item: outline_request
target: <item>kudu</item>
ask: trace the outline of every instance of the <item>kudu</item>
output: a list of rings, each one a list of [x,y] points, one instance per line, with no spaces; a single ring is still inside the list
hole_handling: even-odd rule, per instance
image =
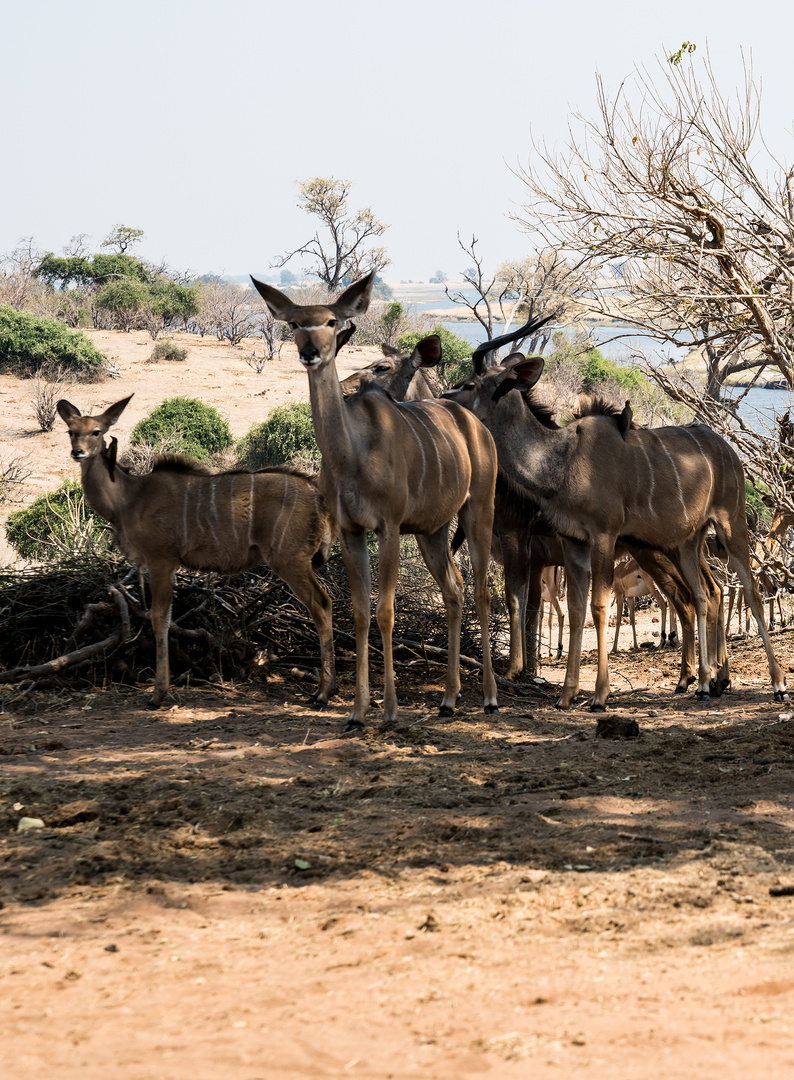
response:
[[[346,397],[360,390],[363,382],[373,380],[390,394],[395,401],[410,401],[429,400],[438,397],[438,393],[433,385],[427,368],[423,365],[422,354],[426,346],[421,351],[418,346],[410,353],[403,353],[389,345],[381,344],[382,358],[353,373],[341,381],[342,391]],[[425,341],[431,338],[438,339],[438,335],[430,335]]]
[[[697,617],[699,652],[697,697],[706,698],[721,681],[717,669],[717,642],[721,621],[712,614],[721,597],[701,569],[701,553],[706,531],[713,525],[747,591],[764,642],[776,701],[785,699],[785,681],[763,622],[763,609],[752,578],[744,505],[744,474],[738,457],[722,439],[704,425],[623,430],[612,416],[589,415],[556,430],[542,425],[533,412],[530,392],[543,371],[543,357],[508,356],[499,367],[486,369],[482,358],[475,355],[475,374],[444,395],[470,409],[488,426],[497,444],[501,470],[508,471],[513,483],[539,506],[558,533],[587,545],[592,579],[592,609],[598,644],[598,670],[591,710],[603,711],[609,691],[606,627],[616,548],[620,544],[637,556],[638,550],[657,549],[671,560],[693,598]],[[574,635],[581,632],[569,603],[571,634],[568,669],[560,705],[569,708],[578,689],[579,648]]]
[[[339,527],[342,552],[350,583],[356,638],[356,693],[347,728],[361,728],[369,705],[368,636],[370,621],[370,571],[366,531],[377,534],[379,583],[376,616],[384,647],[384,720],[393,720],[397,713],[392,647],[395,589],[398,578],[400,533],[414,534],[423,557],[442,594],[446,610],[448,630],[448,659],[446,684],[439,715],[452,715],[460,689],[459,665],[463,583],[449,552],[448,526],[455,513],[464,524],[470,548],[476,606],[482,637],[484,708],[489,713],[497,711],[496,685],[491,663],[488,624],[490,601],[486,578],[491,536],[497,455],[491,435],[471,413],[451,402],[437,400],[397,403],[374,382],[364,382],[357,394],[344,398],[334,361],[341,342],[349,337],[346,324],[369,307],[375,272],[348,287],[332,304],[305,306],[295,303],[281,291],[253,279],[274,317],[290,324],[301,362],[307,370],[314,429],[323,460],[318,481]],[[436,364],[440,356],[440,342],[420,343],[422,364]]]
[[[545,566],[540,575],[540,581],[541,585],[539,623],[542,627],[543,615],[543,607],[544,603],[549,603],[549,656],[553,654],[552,636],[553,622],[553,617],[556,612],[558,624],[558,635],[556,653],[557,660],[561,659],[563,648],[563,637],[565,616],[560,605],[560,600],[565,598],[565,588],[562,570],[559,566]],[[540,659],[542,642],[539,634],[538,643],[538,659]]]
[[[320,637],[321,677],[313,702],[325,706],[336,685],[332,629],[332,604],[313,572],[327,560],[335,534],[328,508],[314,481],[300,472],[277,468],[256,472],[238,471],[212,474],[190,459],[175,455],[162,455],[148,474],[134,475],[116,463],[116,439],[111,436],[109,447],[103,437],[118,420],[131,397],[127,397],[96,416],[85,416],[64,398],[56,406],[69,431],[72,458],[80,463],[82,485],[87,503],[111,524],[115,541],[125,555],[148,571],[151,589],[151,620],[156,643],[156,678],[149,708],[159,708],[170,683],[168,644],[174,573],[180,567],[232,574],[265,562],[285,581],[308,610]]]
[[[539,651],[543,574],[550,568],[565,567],[569,586],[569,609],[580,612],[582,625],[589,586],[589,558],[586,546],[548,533],[535,509],[522,503],[516,508],[511,486],[502,473],[497,479],[491,556],[504,568],[505,597],[510,629],[507,677],[513,679],[525,672],[536,675]],[[342,391],[347,395],[360,391],[363,381],[374,380],[397,400],[425,400],[436,396],[421,360],[425,342],[411,353],[400,354],[386,345],[384,361],[377,361],[342,381]],[[682,621],[683,648],[681,674],[676,692],[684,692],[695,680],[695,614],[690,592],[672,564],[658,552],[648,549],[636,553],[646,565],[667,582]],[[726,651],[723,638],[719,687],[721,691],[729,684]],[[477,354],[484,355],[499,342],[488,342],[478,347]],[[536,410],[543,422],[555,427],[547,410]],[[452,549],[462,542],[463,532],[459,530]]]
[[[615,564],[612,588],[617,606],[615,636],[611,652],[617,655],[624,600],[627,602],[633,638],[634,650],[638,648],[635,613],[635,599],[650,595],[658,606],[661,614],[660,649],[668,642],[667,627],[668,602],[656,586],[651,576],[642,570],[635,558]],[[676,634],[674,616],[671,608],[670,612],[671,624],[669,639],[670,645],[674,647]]]

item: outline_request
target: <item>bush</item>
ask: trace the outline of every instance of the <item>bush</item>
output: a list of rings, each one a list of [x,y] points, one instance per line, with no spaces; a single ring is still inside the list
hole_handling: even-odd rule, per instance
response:
[[[629,391],[637,391],[647,385],[647,380],[637,368],[619,364],[607,358],[597,349],[593,348],[582,354],[578,361],[584,389],[587,393],[597,392],[601,384],[612,381]]]
[[[131,446],[136,446],[142,443],[156,444],[165,442],[179,448],[177,451],[200,461],[230,445],[233,441],[229,425],[214,408],[197,399],[177,397],[165,401],[135,426],[130,437]]]
[[[149,362],[174,361],[186,361],[188,354],[188,350],[168,338],[164,338],[155,345],[149,358]]]
[[[28,378],[59,366],[76,379],[87,381],[101,381],[104,377],[105,357],[83,333],[69,329],[60,322],[50,318],[38,318],[24,311],[17,311],[7,305],[0,305],[0,371]]]
[[[319,461],[320,455],[317,449],[310,404],[306,402],[295,402],[275,408],[264,422],[253,427],[239,442],[237,447],[240,460],[246,467],[254,470],[292,462],[297,458],[301,458],[301,465],[305,467],[307,458]]]
[[[8,543],[22,558],[44,562],[56,560],[66,555],[88,550],[106,550],[109,546],[109,535],[102,518],[95,514],[85,502],[81,483],[67,479],[58,489],[40,496],[29,507],[10,513],[5,526]]]

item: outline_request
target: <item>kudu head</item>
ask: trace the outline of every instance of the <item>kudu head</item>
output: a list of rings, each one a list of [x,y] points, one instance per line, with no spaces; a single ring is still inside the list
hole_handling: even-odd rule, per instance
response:
[[[342,380],[341,384],[344,395],[349,396],[359,390],[364,382],[374,382],[381,386],[398,401],[404,400],[409,387],[417,371],[424,367],[434,367],[439,363],[442,353],[441,341],[438,335],[433,334],[419,341],[411,353],[402,353],[397,349],[385,344],[381,345],[383,357]]]
[[[252,278],[254,286],[263,298],[274,318],[287,323],[292,330],[301,363],[308,369],[320,367],[332,361],[343,344],[351,337],[356,327],[348,326],[350,319],[367,311],[370,301],[376,275],[374,271],[347,288],[332,304],[306,306],[295,303],[280,290]]]
[[[472,375],[445,392],[442,397],[457,402],[480,417],[487,415],[493,405],[513,389],[525,391],[533,387],[543,371],[544,361],[541,356],[526,356],[518,352],[510,354],[496,367],[486,367],[486,357],[495,349],[529,335],[549,321],[549,317],[539,320],[532,320],[515,331],[488,341],[477,348],[472,356],[473,370]]]
[[[108,408],[104,413],[94,416],[83,416],[77,408],[65,399],[59,400],[56,405],[57,411],[68,427],[71,444],[71,456],[75,461],[83,462],[100,455],[107,459],[112,479],[115,465],[116,440],[112,437],[110,448],[106,447],[104,437],[110,427],[116,423],[133,395],[129,395]]]

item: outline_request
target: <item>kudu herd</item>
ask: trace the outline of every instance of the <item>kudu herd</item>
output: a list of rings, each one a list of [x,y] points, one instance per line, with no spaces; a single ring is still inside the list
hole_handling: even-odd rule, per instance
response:
[[[367,531],[376,533],[379,554],[376,616],[384,647],[384,720],[398,716],[392,641],[401,534],[413,534],[444,600],[448,630],[448,670],[439,715],[452,715],[458,698],[463,583],[450,552],[449,525],[458,517],[453,548],[468,542],[482,645],[484,711],[498,712],[488,633],[490,599],[486,576],[490,554],[503,564],[510,629],[509,679],[536,668],[542,570],[565,566],[571,643],[559,707],[569,708],[578,692],[582,634],[588,587],[598,646],[598,670],[591,710],[603,711],[609,692],[606,627],[617,552],[631,555],[672,603],[682,624],[682,666],[677,692],[696,681],[699,699],[721,693],[729,683],[721,591],[703,554],[707,534],[712,528],[743,588],[766,648],[775,700],[787,698],[783,673],[775,658],[751,570],[742,465],[729,445],[704,424],[646,429],[635,426],[628,402],[622,412],[595,402],[561,428],[533,391],[543,369],[543,358],[514,352],[498,365],[487,367],[489,353],[530,334],[547,320],[537,320],[476,349],[471,376],[438,397],[424,374],[442,358],[439,338],[430,334],[408,355],[384,348],[384,359],[340,383],[335,358],[371,301],[374,273],[349,286],[332,304],[303,306],[276,288],[252,279],[274,317],[289,324],[308,379],[314,429],[323,460],[317,481],[289,469],[211,474],[185,459],[165,454],[145,476],[135,476],[115,463],[115,438],[108,447],[103,437],[130,400],[125,398],[99,416],[85,417],[65,400],[58,404],[81,468],[86,500],[110,522],[122,551],[149,571],[152,593],[151,617],[157,643],[157,673],[152,705],[158,707],[168,687],[168,634],[173,576],[177,566],[232,572],[265,561],[290,585],[316,622],[323,670],[315,702],[326,704],[335,687],[330,601],[315,577],[337,532],[350,585],[356,640],[356,691],[347,729],[362,728],[369,705],[368,643],[371,593]]]

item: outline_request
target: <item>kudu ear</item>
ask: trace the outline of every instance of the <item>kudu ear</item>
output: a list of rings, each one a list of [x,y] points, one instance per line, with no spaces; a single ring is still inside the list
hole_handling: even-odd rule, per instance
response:
[[[251,281],[256,289],[265,301],[273,317],[280,321],[288,322],[291,309],[295,306],[292,300],[279,290],[259,281],[251,276]]]
[[[442,357],[442,349],[440,337],[437,334],[433,334],[422,340],[416,346],[412,355],[412,359],[415,367],[433,367],[437,365]]]
[[[117,402],[111,406],[102,414],[94,419],[98,421],[103,421],[107,427],[114,425],[118,420],[129,402],[134,395],[132,394],[127,397]]]
[[[81,416],[80,410],[65,399],[60,399],[56,404],[57,412],[67,425],[71,420]]]
[[[336,350],[335,355],[338,355],[339,352],[355,333],[357,328],[356,325],[351,323],[351,324],[339,332],[336,337]]]
[[[506,358],[502,366],[506,369],[504,376],[499,382],[493,394],[493,402],[498,401],[513,389],[524,391],[532,388],[538,380],[544,368],[544,359],[540,356],[525,357],[520,353],[516,353]]]
[[[381,349],[384,356],[389,357],[399,356],[402,355],[399,350],[385,343],[381,343]]]
[[[375,279],[376,272],[372,271],[371,273],[346,289],[331,306],[343,317],[348,318],[365,313],[369,306]]]

